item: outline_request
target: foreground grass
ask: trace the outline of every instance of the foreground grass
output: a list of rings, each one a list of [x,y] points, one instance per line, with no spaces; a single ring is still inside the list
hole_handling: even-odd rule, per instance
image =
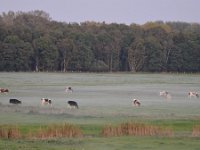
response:
[[[112,126],[114,127],[124,123],[129,122],[143,124],[150,126],[155,126],[163,128],[168,128],[174,131],[174,135],[179,137],[186,136],[191,136],[192,131],[193,127],[198,126],[200,125],[200,120],[198,119],[191,118],[185,119],[151,119],[141,119],[143,120],[138,119],[134,120],[130,119],[119,121],[107,122],[103,120],[103,124],[96,121],[98,119],[94,118],[93,121],[85,122],[86,123],[80,122],[68,122],[46,123],[48,124],[40,123],[16,123],[2,123],[1,122],[0,127],[3,126],[7,127],[11,126],[19,128],[22,137],[23,137],[31,132],[33,133],[38,131],[40,128],[44,128],[53,125],[61,125],[65,124],[65,123],[74,125],[79,128],[82,132],[84,136],[90,136],[95,137],[99,136],[102,130],[105,126]]]
[[[193,127],[198,127],[199,120],[152,120],[150,121],[142,121],[146,123],[145,124],[163,127],[169,127],[175,131],[175,135],[171,137],[153,136],[130,136],[108,137],[104,137],[100,134],[104,126],[100,124],[83,124],[75,125],[83,131],[83,136],[74,138],[70,138],[62,137],[42,139],[38,138],[27,138],[24,136],[30,132],[30,131],[34,132],[38,132],[38,129],[47,127],[52,125],[30,124],[26,124],[17,126],[22,134],[22,137],[18,139],[0,139],[0,149],[7,150],[42,150],[46,149],[51,150],[107,150],[133,150],[131,149],[138,150],[146,149],[153,150],[179,150],[179,149],[183,150],[187,150],[191,149],[194,150],[198,150],[200,146],[199,139],[200,141],[200,137],[192,137],[192,131]],[[117,124],[113,123],[112,125],[116,126]]]
[[[198,150],[200,146],[199,142],[200,138],[186,138],[182,137],[177,138],[175,137],[171,138],[151,137],[137,137],[128,136],[124,137],[114,137],[110,138],[96,137],[91,137],[75,139],[70,139],[66,138],[64,139],[42,140],[0,140],[0,149],[9,150],[19,149],[22,150],[42,150],[46,149],[51,150],[92,150],[115,150],[119,149],[128,150],[133,150],[131,149],[138,150],[146,149],[153,150],[179,150],[179,149],[183,150],[187,150],[191,149],[194,150]]]

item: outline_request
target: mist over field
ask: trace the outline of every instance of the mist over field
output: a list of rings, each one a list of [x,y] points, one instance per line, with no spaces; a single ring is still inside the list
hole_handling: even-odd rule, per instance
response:
[[[123,117],[131,119],[144,117],[157,118],[173,118],[177,117],[186,118],[195,117],[199,118],[200,110],[199,111],[200,100],[197,98],[188,98],[188,91],[198,91],[200,86],[200,79],[198,74],[146,74],[106,73],[37,73],[0,73],[1,78],[0,83],[1,87],[6,87],[11,91],[7,94],[1,93],[1,113],[27,114],[49,115],[50,119],[52,115],[69,115],[69,118],[78,118],[90,116],[91,117],[100,117],[100,119],[114,116],[113,120],[121,118],[123,121]],[[67,101],[72,100],[77,102],[79,106],[79,110],[72,110],[67,107]],[[52,99],[52,106],[41,106],[41,98],[48,98]],[[14,106],[9,103],[9,98],[16,98],[22,101],[22,105]],[[164,90],[168,91],[173,98],[169,99],[159,96],[159,92]],[[135,98],[140,100],[141,108],[133,107],[131,102]],[[73,87],[74,93],[66,93],[65,88],[69,86]],[[9,122],[22,121],[23,124],[23,118],[15,120],[13,117]],[[52,118],[57,120],[56,116],[52,116]],[[32,121],[30,115],[30,121]],[[37,123],[40,120],[36,120]],[[44,123],[46,120],[42,120]]]
[[[200,98],[188,98],[188,91],[195,91],[199,93],[200,81],[200,74],[167,74],[163,73],[159,74],[156,73],[152,74],[148,73],[144,74],[118,73],[27,73],[12,73],[2,72],[0,75],[0,88],[9,88],[9,93],[0,93],[0,133],[1,137],[0,144],[0,148],[5,149],[11,148],[16,149],[55,149],[55,150],[67,148],[68,149],[93,149],[95,145],[99,149],[144,149],[148,148],[159,149],[161,144],[163,148],[170,150],[198,148],[199,146],[200,103]],[[67,126],[75,126],[83,137],[79,138],[56,137],[52,139],[50,136],[54,133],[62,132],[64,127],[67,133],[71,133]],[[141,134],[143,134],[143,130],[147,131],[151,134],[158,133],[171,136],[142,136],[126,135],[126,130],[123,132],[125,128],[131,131],[134,126],[139,126]],[[10,129],[13,134],[19,138],[15,140],[2,140],[2,131]],[[79,109],[69,109],[67,103],[70,100],[76,101],[79,105]],[[41,106],[41,98],[50,98],[52,101],[52,106],[48,105]],[[171,95],[171,99],[159,96],[159,92],[164,90],[168,91]],[[9,98],[15,98],[21,100],[22,104],[15,105],[9,103]],[[35,136],[39,137],[44,134],[47,139],[43,140],[29,140],[30,136]],[[132,99],[138,99],[141,103],[140,107],[132,106]],[[66,93],[65,88],[70,86],[74,89],[74,93]],[[120,137],[112,137],[103,138],[101,132],[107,136],[112,135],[118,135],[120,130]],[[152,129],[156,130],[154,133]]]

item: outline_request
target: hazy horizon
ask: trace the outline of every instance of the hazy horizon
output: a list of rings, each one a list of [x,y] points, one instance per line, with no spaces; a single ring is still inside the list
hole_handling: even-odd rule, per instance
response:
[[[176,21],[192,23],[200,23],[200,11],[199,7],[200,5],[200,1],[194,0],[122,0],[75,0],[61,0],[57,1],[53,0],[42,0],[44,1],[36,0],[18,0],[16,4],[11,0],[0,0],[1,4],[0,9],[0,15],[4,12],[12,11],[16,12],[20,11],[25,12],[37,10],[42,10],[49,14],[51,19],[56,21],[63,22],[76,22],[78,23],[88,21],[102,22],[111,23],[118,23],[129,24],[134,23],[139,24],[143,24],[150,21],[176,22]]]

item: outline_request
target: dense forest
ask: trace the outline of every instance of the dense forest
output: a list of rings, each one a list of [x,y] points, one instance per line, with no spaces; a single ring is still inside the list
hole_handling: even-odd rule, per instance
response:
[[[148,22],[143,25],[132,24],[128,25],[124,24],[111,23],[111,24],[88,21],[80,23],[74,23],[58,22],[51,19],[48,13],[37,10],[36,11],[26,12],[10,12],[0,14],[0,71],[60,71],[64,72],[69,71],[90,71],[99,72],[120,71],[143,72],[200,72],[200,24],[196,23],[174,22],[164,22],[160,21],[154,22]]]

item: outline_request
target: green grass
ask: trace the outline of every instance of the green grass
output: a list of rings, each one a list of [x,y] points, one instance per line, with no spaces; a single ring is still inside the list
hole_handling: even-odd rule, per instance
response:
[[[141,150],[145,149],[154,150],[180,150],[178,149],[185,150],[198,150],[200,145],[199,141],[200,139],[200,138],[187,138],[183,137],[179,138],[173,137],[175,138],[171,138],[149,137],[136,137],[129,136],[125,137],[115,137],[111,138],[95,137],[88,137],[77,139],[68,139],[64,138],[64,139],[42,140],[0,140],[0,149],[8,150],[12,150],[16,149],[25,150],[29,149],[30,150],[41,150],[45,149],[52,150],[93,150],[127,150]]]
[[[200,74],[151,74],[147,73],[143,74],[119,73],[0,73],[0,87],[11,89],[9,94],[0,94],[0,125],[16,125],[22,133],[22,139],[8,140],[4,139],[0,139],[0,149],[11,150],[41,150],[45,149],[52,150],[102,150],[120,150],[129,149],[140,150],[144,149],[161,150],[186,150],[190,149],[194,150],[198,150],[200,146],[199,141],[200,138],[195,138],[191,137],[192,128],[196,125],[200,125],[200,99],[187,99],[187,92],[191,90],[199,92],[200,82]],[[106,125],[117,125],[126,122],[133,122],[172,128],[175,134],[174,137],[137,137],[131,136],[113,137],[105,138],[100,135],[102,128]],[[41,140],[28,139],[24,137],[30,132],[36,132],[39,128],[53,124],[62,124],[69,123],[79,127],[82,131],[84,136],[81,138],[64,138]],[[40,98],[45,97],[53,99],[53,108],[45,107],[40,106]],[[67,100],[76,100],[79,104],[80,110],[68,110],[66,104]],[[168,101],[158,96],[160,90],[168,90],[172,95],[172,100]],[[11,106],[8,102],[9,98],[17,98],[23,101],[21,106]],[[142,104],[140,108],[133,108],[130,101],[134,98],[139,98]],[[65,86],[72,86],[74,89],[74,93],[69,95],[64,92]]]

